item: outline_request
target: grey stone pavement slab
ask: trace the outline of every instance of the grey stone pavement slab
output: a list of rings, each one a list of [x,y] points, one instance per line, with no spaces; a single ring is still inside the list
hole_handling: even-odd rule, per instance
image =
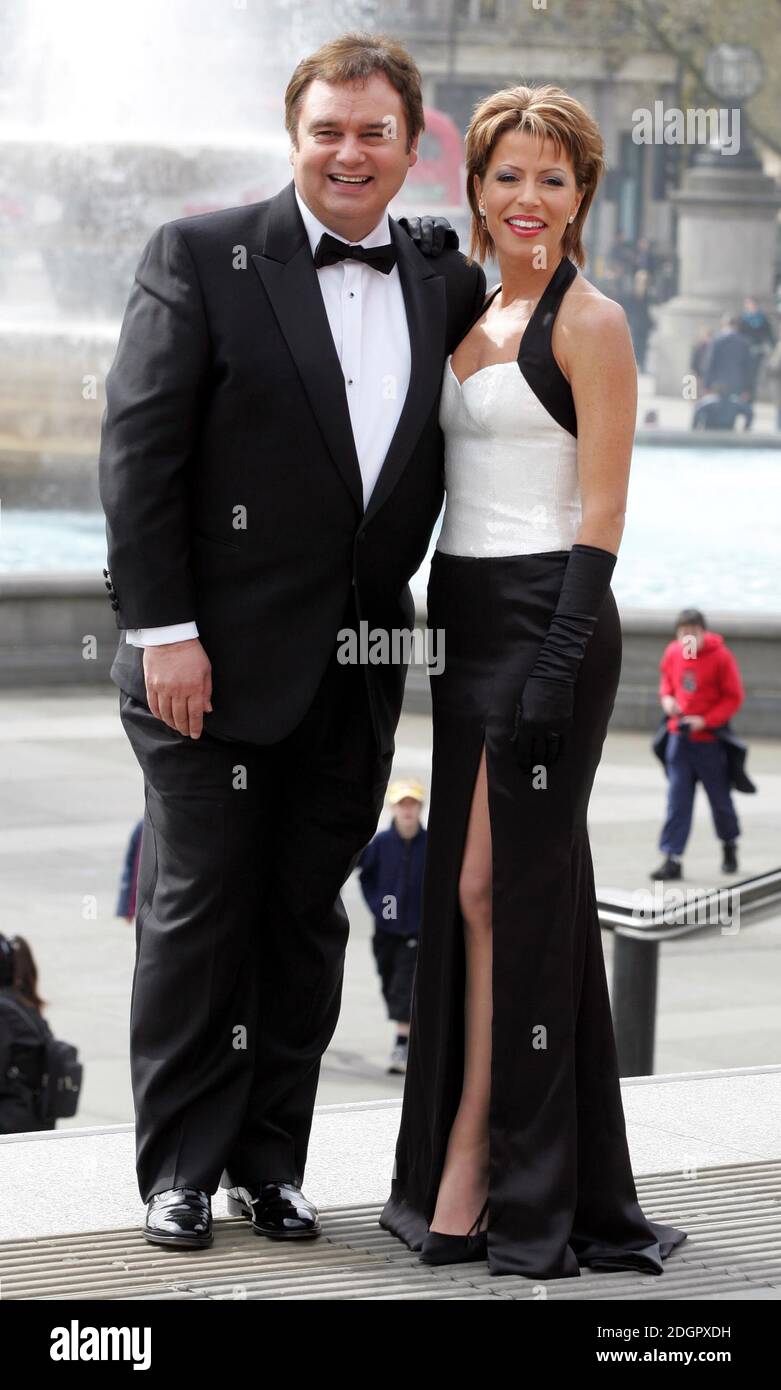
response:
[[[662,1173],[693,1179],[704,1169],[781,1158],[781,1070],[781,1066],[624,1080],[622,1091],[634,1176]],[[144,1208],[135,1182],[133,1125],[101,1128],[60,1130],[41,1136],[10,1136],[0,1139],[0,1170],[3,1198],[0,1208],[0,1241],[131,1226],[144,1220]],[[322,1208],[383,1202],[388,1197],[401,1102],[394,1099],[316,1108],[304,1185],[306,1196]],[[213,1200],[214,1217],[226,1217],[225,1194],[219,1189]]]

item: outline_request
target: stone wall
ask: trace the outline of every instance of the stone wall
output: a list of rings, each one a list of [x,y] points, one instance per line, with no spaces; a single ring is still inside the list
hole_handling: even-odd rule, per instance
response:
[[[0,576],[0,689],[34,685],[109,683],[109,671],[120,635],[100,577],[49,574],[37,576]],[[739,662],[747,694],[745,704],[733,722],[738,734],[781,737],[781,617],[712,613],[707,616],[713,630],[722,634]],[[643,731],[655,729],[660,712],[657,696],[658,662],[672,632],[673,612],[630,609],[621,611],[623,638],[622,675],[612,721],[613,728]],[[431,708],[426,667],[412,664],[407,678],[406,709],[425,712]],[[418,623],[422,628],[425,617],[418,615]]]

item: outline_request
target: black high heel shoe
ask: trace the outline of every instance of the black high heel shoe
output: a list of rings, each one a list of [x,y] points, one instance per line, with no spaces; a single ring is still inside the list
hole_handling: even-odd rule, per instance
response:
[[[479,1226],[488,1208],[489,1203],[487,1198],[479,1214],[466,1236],[430,1231],[424,1239],[419,1256],[420,1260],[426,1263],[439,1265],[487,1259],[487,1229],[480,1231]]]

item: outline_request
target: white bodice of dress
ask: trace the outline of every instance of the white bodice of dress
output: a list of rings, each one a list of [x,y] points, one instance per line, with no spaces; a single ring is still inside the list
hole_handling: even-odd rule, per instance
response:
[[[571,549],[581,520],[581,502],[576,460],[577,440],[548,413],[522,374],[517,360],[489,365],[459,383],[448,356],[445,364],[439,416],[445,444],[445,513],[436,549],[452,554],[486,557]]]

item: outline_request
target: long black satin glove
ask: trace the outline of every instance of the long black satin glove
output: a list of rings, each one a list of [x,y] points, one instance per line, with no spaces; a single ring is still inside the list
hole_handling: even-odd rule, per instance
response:
[[[597,621],[600,609],[609,587],[617,557],[611,552],[590,545],[576,544],[571,548],[556,608],[543,644],[517,704],[512,737],[518,763],[524,771],[531,771],[535,765],[552,766],[559,757],[572,726],[575,687],[586,647]]]
[[[434,215],[425,215],[421,217],[399,218],[398,223],[407,233],[421,252],[428,257],[438,257],[447,246],[457,250],[459,246],[459,239],[456,231],[445,217]]]

